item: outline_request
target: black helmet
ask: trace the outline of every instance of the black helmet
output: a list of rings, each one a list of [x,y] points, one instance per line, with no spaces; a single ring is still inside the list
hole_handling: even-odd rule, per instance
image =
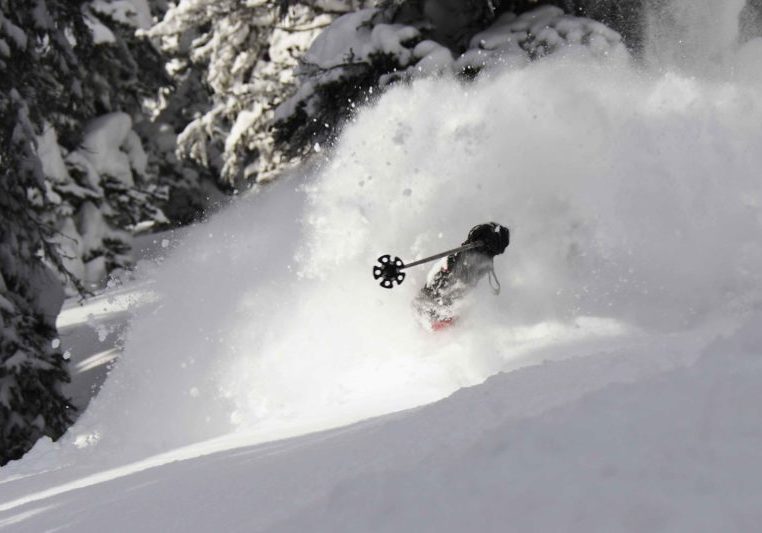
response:
[[[510,233],[508,228],[499,224],[491,221],[490,223],[480,224],[472,228],[469,232],[468,237],[464,244],[480,241],[484,244],[480,249],[492,256],[502,254],[509,244],[510,238]]]

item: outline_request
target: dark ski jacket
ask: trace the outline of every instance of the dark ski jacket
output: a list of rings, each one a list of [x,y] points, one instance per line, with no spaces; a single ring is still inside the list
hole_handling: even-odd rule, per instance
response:
[[[447,256],[446,260],[436,266],[416,300],[416,307],[435,321],[452,319],[453,311],[452,306],[475,287],[484,276],[489,274],[496,285],[492,289],[499,293],[499,283],[494,275],[494,265],[493,260],[496,255],[502,254],[509,244],[510,234],[508,227],[492,222],[478,225],[471,229],[463,245],[480,242],[481,246]]]

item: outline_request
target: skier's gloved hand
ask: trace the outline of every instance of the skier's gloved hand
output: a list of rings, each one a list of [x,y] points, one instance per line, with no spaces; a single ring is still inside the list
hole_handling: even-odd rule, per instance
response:
[[[479,224],[471,229],[464,244],[480,241],[484,244],[479,249],[492,256],[502,254],[509,244],[510,238],[509,228],[493,222],[483,224]]]

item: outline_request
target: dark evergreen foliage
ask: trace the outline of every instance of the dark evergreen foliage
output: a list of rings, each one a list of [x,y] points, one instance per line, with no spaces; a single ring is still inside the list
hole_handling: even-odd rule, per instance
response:
[[[298,157],[310,151],[314,143],[331,144],[339,132],[339,125],[349,120],[360,105],[368,103],[372,95],[374,88],[378,87],[380,78],[386,76],[389,82],[395,81],[393,75],[396,70],[404,68],[393,54],[376,53],[369,56],[369,62],[349,64],[343,67],[346,75],[335,81],[319,85],[315,91],[314,100],[319,102],[314,114],[310,115],[305,111],[306,101],[299,102],[295,113],[283,120],[275,123],[273,133],[275,141],[281,145],[285,154],[289,157]]]
[[[63,271],[62,259],[49,242],[53,230],[41,221],[37,213],[46,207],[46,184],[35,146],[35,136],[43,120],[53,122],[63,129],[74,129],[75,120],[86,115],[87,109],[82,97],[81,73],[76,54],[64,32],[68,32],[82,43],[87,43],[89,36],[82,20],[77,3],[51,1],[36,4],[23,1],[2,0],[0,7],[4,21],[2,38],[8,51],[1,59],[0,92],[0,183],[3,191],[0,202],[0,465],[19,457],[42,435],[59,438],[71,421],[73,409],[60,391],[60,385],[69,379],[64,360],[51,344],[56,335],[55,319],[63,299],[60,283],[50,267]]]
[[[62,280],[82,291],[82,283],[66,269],[69,259],[56,244],[72,240],[60,233],[66,219],[74,219],[84,209],[97,209],[114,230],[124,229],[148,218],[162,218],[156,204],[163,192],[137,174],[134,189],[104,174],[96,188],[81,168],[68,163],[70,179],[61,181],[46,176],[38,150],[38,139],[48,127],[54,129],[55,140],[64,152],[80,149],[87,122],[102,113],[117,111],[140,114],[142,98],[155,93],[167,80],[160,55],[148,42],[136,38],[134,30],[107,19],[117,40],[112,44],[96,46],[84,17],[85,2],[68,0],[0,0],[0,187],[3,192],[0,196],[0,465],[21,456],[41,435],[57,439],[72,421],[75,411],[61,392],[61,385],[69,380],[65,360],[57,349],[55,321],[63,300]],[[87,261],[93,253],[103,254],[108,270],[125,266],[129,244],[116,230],[104,237],[102,251],[88,250],[82,260]]]

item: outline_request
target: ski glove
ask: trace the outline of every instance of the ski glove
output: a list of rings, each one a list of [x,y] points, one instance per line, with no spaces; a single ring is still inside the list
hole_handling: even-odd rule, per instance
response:
[[[478,249],[492,256],[502,254],[509,244],[510,238],[509,228],[493,222],[484,224],[480,224],[472,228],[469,233],[467,239],[463,244],[467,244],[478,241],[481,241],[484,245]]]

